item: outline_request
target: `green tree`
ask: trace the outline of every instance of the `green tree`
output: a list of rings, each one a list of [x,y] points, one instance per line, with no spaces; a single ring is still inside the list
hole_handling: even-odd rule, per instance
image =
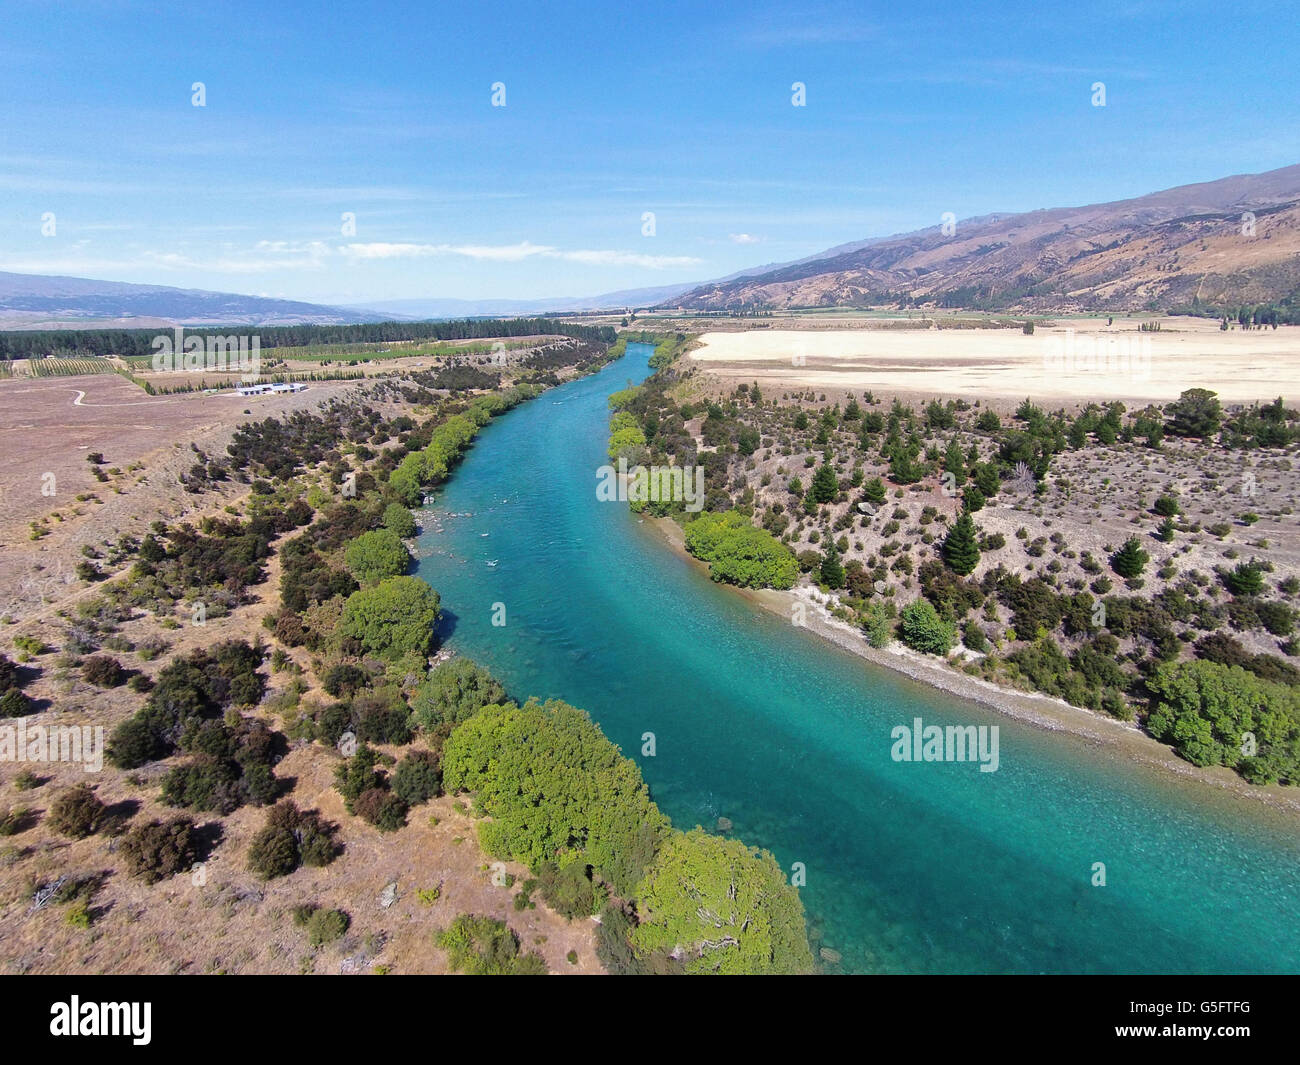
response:
[[[863,485],[863,500],[877,507],[884,503],[887,497],[887,491],[880,477],[873,477]]]
[[[894,635],[893,622],[888,609],[882,604],[873,602],[868,605],[862,616],[862,624],[866,638],[870,646],[877,649],[882,649],[888,646]]]
[[[946,654],[954,645],[956,637],[954,624],[940,617],[932,604],[927,599],[918,599],[901,610],[900,634],[905,644],[915,650],[938,655]]]
[[[1000,488],[1000,480],[996,466],[992,462],[976,464],[971,470],[972,479],[985,498],[990,498],[997,494]]]
[[[894,448],[890,459],[889,476],[894,483],[906,485],[915,483],[921,480],[924,475],[924,469],[920,464],[916,463],[905,447],[901,446]]]
[[[838,483],[834,469],[828,462],[824,462],[815,472],[810,491],[812,497],[815,502],[821,504],[834,502],[839,492]]]
[[[646,444],[645,435],[639,427],[617,429],[610,437],[608,447],[608,455],[611,463],[616,462],[621,455],[632,462],[637,461]]]
[[[443,748],[443,778],[446,791],[473,791],[475,808],[491,818],[479,824],[479,838],[486,853],[538,867],[544,861],[570,860],[579,855],[622,896],[628,897],[644,873],[668,827],[668,821],[651,800],[637,765],[624,757],[582,710],[556,700],[540,703],[532,699],[526,705],[487,706],[454,730]]]
[[[1223,576],[1223,581],[1228,590],[1235,596],[1251,596],[1260,594],[1263,589],[1263,571],[1258,562],[1253,559],[1249,562],[1239,563],[1234,569]]]
[[[488,671],[467,657],[458,656],[439,664],[419,686],[412,701],[412,709],[421,727],[430,732],[441,724],[459,724],[485,706],[506,702],[506,691]]]
[[[964,510],[953,525],[943,543],[942,554],[945,562],[958,576],[966,576],[973,572],[978,565],[981,553],[978,544],[977,530],[969,511]]]
[[[834,543],[829,543],[821,564],[820,571],[821,583],[832,589],[844,588],[845,583],[845,572]]]
[[[391,503],[385,509],[381,519],[384,526],[402,539],[409,539],[415,535],[417,526],[413,515],[407,508],[397,503]]]
[[[944,470],[953,476],[955,485],[959,487],[966,483],[967,473],[963,452],[957,437],[954,435],[946,449],[944,461]]]
[[[1138,577],[1142,572],[1150,557],[1142,548],[1139,539],[1135,536],[1131,536],[1111,557],[1111,567],[1120,576],[1126,579],[1132,579]]]
[[[1168,543],[1173,541],[1176,531],[1176,525],[1172,517],[1166,517],[1158,527],[1156,532],[1157,538],[1163,542]]]
[[[376,584],[384,579],[404,574],[411,562],[410,554],[398,534],[385,527],[363,533],[350,542],[345,551],[345,559],[349,572],[362,585]]]
[[[1254,783],[1300,783],[1300,690],[1260,678],[1239,666],[1203,660],[1164,664],[1146,681],[1152,703],[1146,726],[1153,736],[1171,745],[1186,759],[1199,766],[1224,765],[1235,769]]]
[[[748,847],[741,842],[710,835],[698,827],[687,833],[673,832],[636,893],[640,921],[629,937],[637,953],[643,956],[660,951],[682,956],[688,974],[797,974],[811,972],[812,962],[801,901],[770,853]]]
[[[437,593],[417,576],[389,577],[373,587],[362,588],[347,598],[339,624],[340,633],[358,641],[366,651],[390,659],[396,659],[409,652],[426,655],[435,641],[434,627],[439,616],[440,601]]]
[[[1169,417],[1168,431],[1177,435],[1203,438],[1213,435],[1220,427],[1222,416],[1221,406],[1216,393],[1202,388],[1194,388],[1182,392],[1178,400],[1166,407],[1166,413]]]
[[[692,555],[710,564],[710,576],[714,581],[750,587],[792,588],[798,577],[798,561],[790,549],[765,530],[754,527],[746,516],[735,510],[719,513],[705,513],[685,526],[685,546]]]

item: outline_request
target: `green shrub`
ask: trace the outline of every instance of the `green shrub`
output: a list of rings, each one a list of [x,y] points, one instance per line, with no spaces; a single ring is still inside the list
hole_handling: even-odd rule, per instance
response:
[[[361,793],[354,802],[354,812],[359,816],[382,831],[389,832],[398,830],[406,825],[407,804],[386,788],[372,788]]]
[[[489,672],[465,656],[456,656],[450,660],[439,664],[419,686],[412,701],[412,709],[420,727],[430,732],[441,724],[459,724],[485,706],[506,702],[506,692]]]
[[[396,533],[387,527],[363,533],[349,544],[345,552],[346,564],[353,577],[363,586],[376,584],[385,579],[398,576],[406,572],[411,562],[411,557],[405,545]]]
[[[343,911],[335,909],[327,910],[316,909],[307,919],[306,926],[309,943],[314,948],[319,948],[341,938],[347,931],[351,924],[349,915]]]
[[[927,599],[918,599],[901,610],[900,635],[906,645],[924,653],[944,655],[953,647],[955,640],[955,625],[940,618],[933,605]]]
[[[394,576],[381,581],[377,585],[356,591],[346,600],[339,624],[339,633],[356,640],[365,651],[390,659],[397,659],[410,652],[426,655],[435,642],[434,628],[439,616],[440,601],[437,593],[417,576]]]
[[[965,623],[962,632],[962,643],[967,648],[980,653],[986,652],[989,647],[988,641],[978,623],[972,620]]]
[[[82,663],[82,676],[97,688],[115,688],[126,680],[126,671],[122,667],[122,663],[108,654],[95,654]]]
[[[153,821],[133,827],[122,840],[120,847],[130,874],[138,877],[151,884],[192,867],[198,859],[199,841],[194,823],[189,817],[178,817],[167,822]]]
[[[255,834],[249,846],[248,863],[250,870],[264,880],[287,875],[302,865],[318,867],[331,863],[342,848],[334,840],[336,826],[322,818],[317,810],[300,811],[292,800],[284,799],[270,809],[265,826]]]
[[[550,907],[563,916],[570,919],[589,917],[598,909],[596,893],[591,878],[591,867],[576,861],[560,867],[554,862],[545,862],[539,867],[537,880],[542,896]]]
[[[735,510],[721,513],[705,513],[685,526],[686,548],[692,555],[710,564],[710,576],[714,581],[750,587],[792,588],[798,576],[799,564],[790,549],[765,530],[754,527],[746,516]]]
[[[417,527],[415,518],[408,509],[396,503],[391,503],[385,509],[381,519],[384,526],[402,540],[408,539],[416,535]]]
[[[105,815],[106,807],[97,797],[89,785],[81,784],[65,790],[56,798],[49,809],[48,822],[53,829],[72,839],[82,839],[95,833],[101,825]]]
[[[392,775],[391,786],[394,794],[408,806],[419,805],[439,795],[441,786],[441,774],[437,758],[432,752],[424,750],[414,750],[399,762]]]
[[[447,952],[449,965],[453,971],[462,972],[472,975],[545,975],[545,965],[536,954],[521,954],[518,936],[503,922],[489,917],[463,914],[456,917],[445,931],[435,934],[435,943]]]

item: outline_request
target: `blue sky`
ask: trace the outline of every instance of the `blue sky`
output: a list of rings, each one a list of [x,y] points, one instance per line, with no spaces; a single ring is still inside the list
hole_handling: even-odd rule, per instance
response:
[[[1120,199],[1165,187],[1300,163],[1300,23],[1291,4],[1162,2],[1023,4],[468,3],[138,3],[125,0],[6,0],[0,48],[0,269],[265,294],[325,302],[578,295],[717,277],[754,264],[794,259],[839,243],[938,224],[944,211],[963,216]],[[1093,82],[1106,83],[1106,107],[1091,106]],[[206,107],[191,106],[191,84],[205,83]],[[792,107],[792,83],[806,84],[806,107]],[[491,106],[494,82],[505,83],[505,107]],[[356,234],[343,233],[343,212],[356,215]],[[644,212],[655,213],[654,235],[642,235]],[[41,235],[45,214],[54,213],[54,235]]]

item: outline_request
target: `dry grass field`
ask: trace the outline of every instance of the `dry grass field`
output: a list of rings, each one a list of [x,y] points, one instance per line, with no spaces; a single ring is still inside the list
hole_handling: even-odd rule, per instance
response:
[[[265,822],[266,810],[245,806],[224,817],[200,814],[195,819],[212,846],[202,869],[149,886],[128,875],[117,845],[128,826],[181,812],[159,802],[159,784],[170,763],[152,763],[130,774],[108,766],[89,773],[80,764],[47,762],[32,766],[0,759],[0,816],[23,807],[28,815],[14,835],[0,838],[0,973],[413,973],[446,971],[445,956],[431,937],[463,912],[505,919],[525,950],[540,954],[552,973],[598,973],[593,922],[564,920],[537,897],[534,908],[514,909],[518,886],[498,886],[477,841],[476,822],[459,800],[445,796],[411,810],[406,827],[387,834],[345,811],[333,777],[342,757],[334,748],[294,740],[275,774],[290,784],[286,796],[337,825],[343,852],[332,864],[263,883],[245,865],[250,838]],[[419,412],[374,380],[313,382],[300,393],[246,397],[225,393],[150,396],[117,373],[68,377],[0,379],[0,440],[8,459],[0,473],[0,652],[22,659],[14,639],[38,640],[51,649],[31,662],[41,672],[26,691],[44,708],[31,722],[111,728],[139,709],[144,697],[127,687],[95,688],[60,648],[79,604],[100,595],[104,586],[75,579],[84,548],[102,548],[127,533],[140,538],[154,521],[195,523],[204,515],[245,512],[250,486],[226,480],[190,494],[179,481],[201,452],[218,458],[241,424],[364,394],[367,402],[398,414]],[[128,651],[118,655],[124,666],[153,679],[175,657],[228,640],[264,637],[263,618],[279,607],[279,557],[270,556],[265,580],[249,589],[248,602],[203,625],[160,625],[158,617],[141,611],[119,628],[124,647],[162,638],[167,653],[151,659]],[[111,813],[109,825],[87,839],[69,840],[48,826],[50,805],[65,788],[89,782]],[[96,878],[89,929],[69,924],[65,904],[33,909],[33,890],[60,877]],[[291,918],[294,907],[308,904],[347,911],[352,924],[342,939],[317,950]],[[273,707],[292,676],[270,672],[267,699],[252,713],[278,731],[288,726]],[[289,652],[308,679],[305,701],[330,701],[314,679],[310,656],[300,647]],[[28,767],[36,773],[37,787],[19,788],[19,776]],[[522,881],[528,870],[506,862],[506,871]],[[392,361],[373,365],[379,373],[394,370]],[[86,460],[94,452],[104,456],[99,467]]]
[[[1160,332],[1139,332],[1137,320],[1118,318],[1108,327],[1105,319],[1058,319],[1027,336],[1017,329],[938,329],[898,328],[899,320],[856,320],[853,328],[756,329],[704,333],[690,358],[712,376],[781,389],[871,390],[878,395],[1005,402],[1030,397],[1057,405],[1118,400],[1139,405],[1172,401],[1184,390],[1197,387],[1215,390],[1225,404],[1269,401],[1280,395],[1292,401],[1300,389],[1300,327],[1222,332],[1216,321],[1186,318],[1160,318]]]
[[[0,444],[6,457],[0,480],[0,612],[19,619],[41,602],[59,598],[60,585],[69,584],[83,545],[113,541],[124,534],[142,535],[154,520],[173,520],[218,508],[247,486],[229,485],[226,495],[200,497],[186,493],[177,478],[196,461],[190,445],[221,455],[236,428],[244,422],[308,408],[357,388],[354,382],[319,382],[301,393],[245,398],[229,394],[186,394],[152,397],[116,373],[63,378],[0,380]],[[98,481],[87,456],[102,453],[108,481]],[[33,541],[30,523],[38,522],[48,533]]]

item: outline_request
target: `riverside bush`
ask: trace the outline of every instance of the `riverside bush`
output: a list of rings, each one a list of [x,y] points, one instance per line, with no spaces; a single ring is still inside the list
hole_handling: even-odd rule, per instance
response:
[[[787,590],[795,585],[799,571],[799,563],[791,550],[765,530],[752,526],[746,516],[736,511],[703,514],[685,527],[686,548],[694,556],[710,564],[710,576],[713,581],[748,587],[767,587]]]

